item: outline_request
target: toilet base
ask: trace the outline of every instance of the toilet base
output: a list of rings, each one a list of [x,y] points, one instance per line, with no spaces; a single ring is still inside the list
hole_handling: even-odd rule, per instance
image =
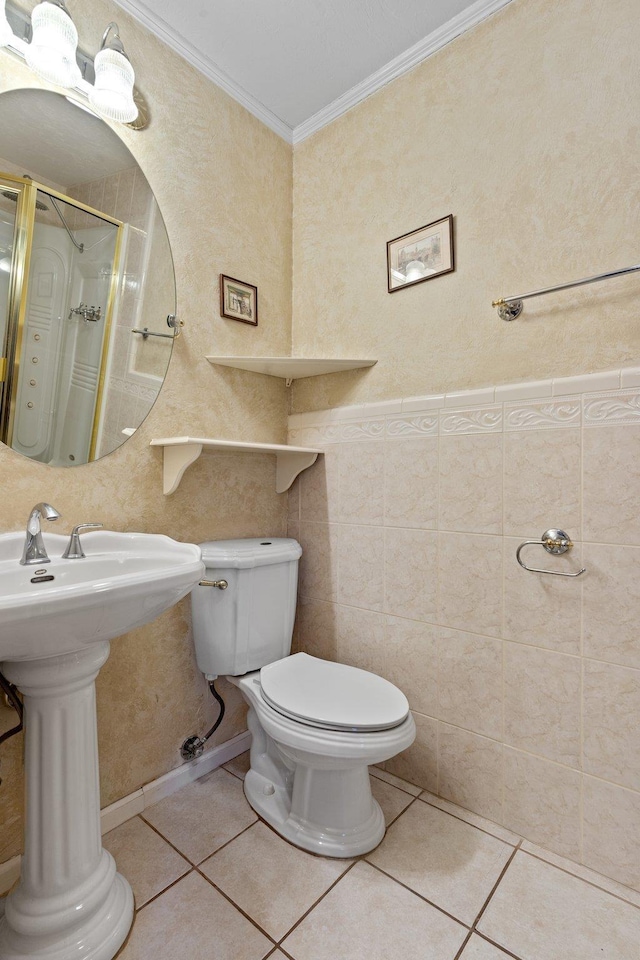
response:
[[[291,809],[291,795],[285,786],[275,784],[252,768],[245,777],[244,791],[248,801],[254,810],[284,838],[298,847],[318,855],[337,858],[348,858],[365,854],[375,848],[384,837],[385,823],[381,808],[375,799],[371,796],[371,812],[368,818],[354,826],[341,828],[321,827],[293,813]],[[369,771],[365,768],[367,779]]]

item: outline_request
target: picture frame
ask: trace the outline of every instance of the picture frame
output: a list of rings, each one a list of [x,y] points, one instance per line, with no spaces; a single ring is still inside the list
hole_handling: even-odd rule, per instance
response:
[[[414,285],[454,271],[455,265],[453,215],[449,215],[387,242],[388,293],[393,293]]]
[[[221,316],[230,319],[256,326],[258,325],[258,290],[255,286],[228,276],[220,274],[220,308]]]

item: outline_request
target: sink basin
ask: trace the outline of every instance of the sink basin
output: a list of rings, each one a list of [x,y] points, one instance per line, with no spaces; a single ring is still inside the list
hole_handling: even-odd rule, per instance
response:
[[[75,651],[93,642],[112,639],[150,621],[185,596],[205,573],[199,547],[175,541],[163,535],[101,531],[86,532],[81,538],[87,558],[66,560],[61,557],[68,542],[68,536],[44,533],[43,538],[51,562],[42,566],[19,564],[25,533],[0,534],[0,662],[39,659]]]
[[[44,960],[113,960],[131,928],[134,907],[132,890],[101,843],[95,680],[109,653],[109,640],[150,621],[186,595],[202,577],[205,570],[198,545],[180,543],[161,535],[99,531],[83,534],[84,559],[61,559],[69,536],[43,534],[50,564],[20,566],[24,533],[0,534],[0,671],[22,692],[24,703],[26,803],[25,841],[20,880],[5,900],[0,911],[0,960],[34,957]]]

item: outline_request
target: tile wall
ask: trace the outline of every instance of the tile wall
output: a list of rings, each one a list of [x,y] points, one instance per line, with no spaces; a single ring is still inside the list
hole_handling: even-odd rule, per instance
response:
[[[307,652],[375,671],[400,686],[407,695],[417,726],[416,744],[386,765],[387,770],[498,823],[557,853],[640,890],[640,370],[629,370],[307,413],[290,417],[289,442],[323,447],[325,455],[299,478],[290,495],[289,530],[302,544],[296,645]],[[564,528],[575,543],[570,555],[552,558],[539,545],[525,547],[522,558],[530,565],[568,574],[586,567],[586,574],[571,578],[524,572],[515,561],[516,546],[552,527]]]

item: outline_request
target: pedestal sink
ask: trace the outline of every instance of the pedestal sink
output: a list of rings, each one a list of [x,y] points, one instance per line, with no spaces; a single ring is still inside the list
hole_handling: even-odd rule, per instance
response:
[[[4,916],[0,923],[0,960],[111,960],[124,942],[133,920],[133,897],[128,882],[116,872],[115,862],[101,844],[95,692],[94,680],[109,654],[109,640],[150,621],[185,596],[205,573],[199,547],[158,535],[97,531],[84,535],[85,559],[61,559],[68,537],[44,534],[44,542],[51,561],[45,566],[20,566],[24,533],[0,535],[0,671],[23,692],[25,709],[26,826],[21,880],[4,901]]]

